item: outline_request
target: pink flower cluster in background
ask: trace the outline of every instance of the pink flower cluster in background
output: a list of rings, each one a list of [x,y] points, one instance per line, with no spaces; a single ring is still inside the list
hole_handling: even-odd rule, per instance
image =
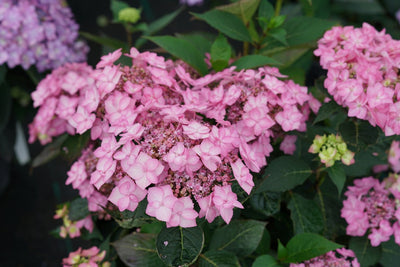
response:
[[[325,33],[323,38],[318,43],[318,49],[314,51],[315,55],[320,56],[320,63],[324,69],[329,70],[324,85],[337,103],[348,109],[348,116],[370,121],[373,126],[377,125],[384,131],[386,136],[400,134],[400,83],[398,83],[400,58],[400,41],[394,40],[384,30],[380,32],[365,22],[361,28],[355,28],[351,26],[341,27],[334,27]]]
[[[397,204],[400,199],[400,181],[397,174],[392,174],[382,182],[372,177],[367,177],[360,179],[354,180],[354,186],[350,186],[345,194],[347,198],[343,203],[343,207],[341,211],[341,216],[345,219],[348,224],[346,231],[348,235],[355,236],[362,236],[368,232],[368,236],[372,246],[379,246],[381,242],[387,242],[393,234],[396,242],[400,246],[400,210]]]
[[[58,0],[21,0],[17,1],[9,0],[2,0],[0,3],[0,64],[7,63],[10,68],[20,65],[25,69],[27,69],[34,64],[40,72],[50,69],[54,69],[68,62],[81,62],[86,60],[86,55],[89,48],[83,41],[77,41],[78,33],[78,26],[73,19],[72,11],[66,7],[64,1]]]
[[[290,267],[322,267],[329,266],[352,267],[361,267],[353,251],[343,248],[331,251],[323,255],[313,258],[302,263],[295,264],[293,263],[290,264]]]
[[[79,237],[81,234],[81,229],[85,228],[85,229],[91,233],[93,230],[94,226],[91,215],[89,215],[83,219],[76,221],[71,221],[68,216],[69,212],[68,206],[65,203],[62,208],[56,210],[56,213],[53,218],[56,219],[62,219],[63,221],[63,226],[60,227],[60,234],[59,232],[60,237],[65,238],[68,236],[71,238]]]
[[[79,248],[79,249],[69,254],[68,258],[64,258],[62,261],[63,267],[74,267],[72,266],[81,267],[109,267],[112,265],[108,262],[102,262],[106,255],[106,251],[99,252],[101,250],[97,247],[93,246],[92,248],[86,249]]]
[[[182,62],[174,62],[149,52],[140,53],[133,47],[127,56],[132,60],[132,67],[114,63],[122,56],[120,49],[103,57],[94,71],[83,64],[69,64],[55,71],[39,84],[37,91],[32,94],[36,106],[40,107],[38,114],[30,128],[31,142],[38,138],[43,143],[50,141],[52,137],[64,132],[81,134],[90,129],[92,143],[72,166],[66,183],[79,190],[81,197],[88,199],[90,211],[102,211],[102,207],[134,211],[140,202],[147,197],[147,214],[167,223],[168,227],[176,226],[189,227],[196,226],[196,217],[204,217],[210,222],[220,215],[228,224],[232,217],[234,207],[244,208],[230,186],[235,179],[248,195],[254,186],[251,171],[258,172],[267,164],[266,158],[273,149],[271,141],[284,136],[286,131],[306,131],[306,123],[311,107],[315,112],[321,104],[307,93],[307,89],[283,78],[276,68],[264,67],[257,70],[245,70],[238,72],[231,68],[199,78],[194,70]],[[285,138],[284,151],[293,154],[295,138]],[[201,209],[195,211],[195,200]]]

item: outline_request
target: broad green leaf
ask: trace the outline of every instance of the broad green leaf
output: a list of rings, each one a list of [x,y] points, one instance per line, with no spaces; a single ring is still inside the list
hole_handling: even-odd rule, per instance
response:
[[[380,262],[383,266],[397,266],[400,261],[400,246],[394,242],[393,236],[389,241],[382,243],[382,250]]]
[[[61,149],[62,145],[67,138],[69,136],[65,134],[57,138],[56,140],[49,144],[45,146],[45,147],[39,154],[39,155],[34,158],[32,162],[32,167],[34,168],[44,164],[48,162],[56,157],[61,153]]]
[[[256,255],[260,255],[269,253],[271,245],[271,236],[268,230],[266,229],[265,229],[261,240],[257,248],[256,247],[255,253]]]
[[[191,33],[187,34],[176,34],[177,38],[185,40],[189,42],[197,48],[201,53],[203,55],[210,52],[213,41],[211,41],[215,39],[215,36],[211,34],[207,33]]]
[[[287,252],[287,256],[284,260],[285,263],[298,263],[324,254],[330,251],[343,247],[343,246],[333,242],[317,234],[313,233],[302,233],[298,234],[291,239],[286,246]]]
[[[211,47],[211,63],[214,70],[218,72],[224,69],[228,66],[230,57],[232,52],[231,47],[226,38],[226,37],[221,34],[220,34],[214,42]]]
[[[111,10],[113,15],[113,22],[118,22],[119,20],[119,12],[123,9],[131,7],[123,1],[115,0],[111,0],[110,5]]]
[[[279,27],[283,24],[286,19],[286,16],[284,15],[278,15],[280,16],[275,16],[270,19],[268,23],[268,28],[274,29]]]
[[[261,53],[267,56],[269,56],[275,60],[281,63],[282,67],[282,68],[286,68],[290,66],[305,55],[310,49],[310,47],[302,47],[304,46],[296,47],[288,47],[284,46],[286,47],[281,47],[284,49],[277,50],[267,51],[267,53]],[[276,38],[270,37],[271,38],[275,40],[276,40]]]
[[[204,61],[204,57],[198,49],[189,42],[185,40],[170,36],[156,36],[152,37],[146,37],[151,41],[155,43],[164,49],[169,53],[181,59],[196,69],[199,73],[203,75],[207,73],[208,67]]]
[[[212,10],[202,14],[193,13],[194,16],[198,18],[203,20],[211,26],[231,38],[240,41],[251,42],[252,40],[250,35],[246,27],[240,19],[234,15],[230,13],[218,10]]]
[[[204,246],[204,236],[203,232],[201,228],[197,226],[197,227],[188,228],[176,227],[170,228],[166,228],[162,229],[157,238],[156,243],[157,252],[162,261],[169,266],[188,266],[195,262]]]
[[[285,29],[281,28],[277,28],[273,29],[270,29],[272,30],[268,32],[268,35],[275,39],[281,43],[286,46],[288,46],[288,43],[286,39],[287,33]]]
[[[277,192],[270,192],[266,191],[261,193],[255,194],[250,198],[250,203],[253,209],[265,215],[266,216],[271,216],[279,212],[280,210],[281,197],[281,193]]]
[[[258,14],[258,19],[260,27],[265,31],[266,30],[268,25],[268,21],[274,16],[274,8],[272,4],[267,0],[261,0],[259,7]]]
[[[260,55],[248,55],[240,58],[231,64],[232,66],[236,66],[236,70],[255,68],[267,65],[277,65],[281,64],[277,61],[269,57]]]
[[[337,22],[333,22],[328,20],[311,17],[294,17],[286,20],[282,26],[287,32],[287,41],[290,46],[293,46],[307,43],[315,41],[321,37],[325,32],[327,30],[337,24]]]
[[[379,133],[377,128],[372,126],[368,122],[360,121],[346,121],[339,126],[339,131],[343,139],[346,143],[356,147],[372,144],[376,143]]]
[[[375,151],[371,150],[366,150],[368,151],[361,151],[355,154],[355,163],[348,166],[344,165],[343,164],[343,169],[344,169],[347,176],[357,176],[359,177],[364,176],[369,174],[373,166],[380,164],[387,164],[387,160],[383,158],[378,157],[373,154]]]
[[[340,196],[346,180],[346,175],[344,170],[342,166],[339,162],[336,162],[335,164],[327,169],[328,174],[330,178],[335,185],[337,189],[339,196]]]
[[[292,189],[298,185],[302,184],[311,174],[312,172],[308,165],[302,160],[293,156],[282,156],[271,161],[268,165],[263,174],[264,179],[258,187],[254,193],[260,193],[266,191],[279,192],[283,192]]]
[[[77,198],[70,203],[68,216],[71,221],[76,221],[81,220],[88,216],[90,213],[88,209],[88,202],[86,198]]]
[[[217,229],[212,237],[211,241],[209,245],[210,250],[226,250],[232,252],[239,257],[250,255],[254,251],[255,251],[262,237],[265,227],[265,223],[263,222],[252,220],[241,221],[241,220],[230,221],[230,224]]]
[[[181,12],[183,9],[183,7],[180,8],[156,20],[149,24],[143,32],[143,36],[150,36],[156,33],[161,30],[174,20]],[[142,45],[146,43],[147,40],[143,38],[139,38],[135,43],[135,47],[139,49]]]
[[[81,135],[68,136],[66,140],[63,142],[61,151],[62,151],[61,155],[65,157],[67,159],[71,161],[75,160],[77,158],[81,155],[83,149],[86,148],[88,143],[90,139],[90,131],[87,131]]]
[[[258,257],[257,257],[253,264],[252,263],[252,267],[278,267],[280,266],[274,257],[270,255],[263,255]]]
[[[278,240],[278,248],[277,255],[279,260],[282,261],[282,260],[287,258],[288,252],[287,248],[283,245],[279,239]]]
[[[291,212],[291,218],[293,222],[294,229],[294,233],[298,234],[306,232],[321,233],[324,227],[324,222],[322,213],[317,204],[312,200],[307,199],[298,194],[293,193],[288,204],[288,207]]]
[[[231,253],[231,252],[223,250],[219,251],[212,250],[200,255],[199,262],[199,267],[240,267],[239,261],[235,254]]]
[[[150,234],[133,232],[132,234],[128,235],[121,239],[113,243],[112,243],[119,257],[127,266],[132,267],[140,267],[144,266],[153,267],[165,266],[158,256],[156,249],[156,234]]]
[[[109,37],[100,36],[94,35],[90,33],[84,32],[79,32],[79,34],[85,38],[90,41],[92,41],[101,45],[106,46],[114,50],[121,48],[125,51],[128,52],[129,50],[129,48],[125,42],[122,42],[116,39]]]
[[[370,240],[365,236],[363,237],[352,237],[349,242],[349,249],[350,249],[355,253],[358,260],[361,266],[366,267],[371,266],[378,262],[381,256],[382,251],[382,247],[381,246],[377,247],[372,247],[370,244]]]
[[[371,16],[384,15],[386,11],[384,7],[379,3],[382,1],[374,0],[355,0],[351,1],[345,0],[335,0],[331,7],[334,11],[338,13],[342,12],[346,14],[346,13],[350,13],[354,14]],[[396,2],[398,1],[394,1],[392,2]]]
[[[342,109],[336,102],[332,101],[323,104],[320,108],[318,112],[317,116],[314,121],[313,124],[315,124],[319,122],[329,118],[334,114],[342,111]]]
[[[90,232],[86,229],[81,229],[81,234],[80,238],[82,238],[84,240],[98,240],[102,241],[104,239],[103,236],[100,231],[97,227],[98,226],[95,226],[92,231],[93,232]]]
[[[231,13],[237,16],[242,20],[245,25],[249,22],[259,6],[260,0],[240,0],[238,1],[227,5],[219,6],[216,9],[227,12]]]
[[[3,131],[7,124],[9,120],[11,113],[12,104],[12,100],[10,92],[10,88],[3,83],[2,84],[1,77],[0,78],[0,91],[1,95],[0,102],[0,133]],[[0,76],[1,74],[1,68],[0,70]]]

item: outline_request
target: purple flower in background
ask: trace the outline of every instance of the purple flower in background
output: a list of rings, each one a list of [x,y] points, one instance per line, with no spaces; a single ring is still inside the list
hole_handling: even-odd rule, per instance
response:
[[[395,14],[397,20],[400,24],[400,8]]]
[[[63,1],[59,0],[0,0],[0,64],[7,63],[11,69],[20,64],[24,69],[28,69],[32,65],[36,65],[38,71],[42,72],[49,69],[54,69],[68,62],[81,62],[86,60],[86,55],[89,48],[83,41],[77,41],[79,27],[73,19],[73,14]]]
[[[180,0],[180,4],[185,4],[189,6],[200,5],[204,4],[203,3],[203,0]]]

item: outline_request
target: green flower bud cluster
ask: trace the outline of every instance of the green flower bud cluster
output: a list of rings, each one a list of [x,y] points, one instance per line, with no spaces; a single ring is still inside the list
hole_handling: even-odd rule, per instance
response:
[[[328,167],[333,166],[336,161],[340,160],[346,165],[350,165],[354,163],[354,152],[349,151],[346,144],[343,140],[341,136],[331,134],[327,136],[326,135],[320,136],[318,135],[314,138],[313,143],[309,149],[310,153],[318,154],[321,161],[323,163]]]
[[[141,14],[141,10],[139,9],[128,7],[129,8],[125,8],[119,11],[118,16],[118,20],[124,22],[132,23],[133,24],[137,22],[141,17],[140,12]]]

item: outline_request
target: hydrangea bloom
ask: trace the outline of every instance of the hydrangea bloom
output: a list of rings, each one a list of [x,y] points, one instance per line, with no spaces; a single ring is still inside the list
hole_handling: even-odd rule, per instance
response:
[[[343,248],[333,251],[331,251],[325,254],[297,264],[291,263],[289,267],[317,267],[329,266],[352,267],[361,267],[353,251]]]
[[[81,229],[86,228],[89,232],[93,232],[94,225],[91,216],[89,215],[83,219],[82,219],[78,221],[72,221],[70,220],[68,215],[69,211],[67,205],[63,205],[63,207],[59,209],[56,210],[56,214],[54,215],[54,219],[62,219],[63,221],[63,226],[60,227],[60,231],[59,235],[63,238],[65,238],[68,236],[71,238],[79,237],[81,233]]]
[[[10,68],[20,65],[26,70],[32,65],[36,65],[37,69],[41,72],[45,70],[56,68],[68,62],[81,62],[86,60],[86,55],[89,48],[83,41],[77,41],[78,33],[78,25],[74,22],[71,10],[61,0],[40,0],[36,1],[26,0],[12,1],[14,0],[2,0],[0,3],[0,64],[7,63]]]
[[[92,248],[86,249],[79,248],[79,249],[69,254],[68,258],[64,258],[62,261],[63,267],[71,267],[75,266],[82,267],[88,266],[93,267],[110,267],[111,265],[108,261],[102,262],[104,259],[106,255],[106,251],[102,251],[97,247],[93,246]]]
[[[345,194],[347,198],[343,203],[343,207],[341,211],[341,216],[345,219],[348,224],[346,231],[348,235],[357,236],[362,236],[367,232],[372,246],[379,246],[381,242],[385,242],[389,240],[392,235],[394,235],[396,243],[400,245],[400,225],[399,221],[400,215],[400,211],[397,204],[400,198],[400,181],[397,175],[392,174],[382,182],[372,177],[367,177],[360,179],[354,180],[354,186],[350,186]]]
[[[92,144],[84,152],[68,173],[67,183],[79,190],[81,196],[88,198],[90,210],[99,212],[103,208],[134,211],[140,201],[147,195],[148,205],[145,213],[173,226],[189,227],[195,225],[196,217],[205,217],[210,222],[220,215],[228,224],[232,217],[234,207],[243,208],[231,188],[232,181],[236,179],[245,192],[250,193],[254,185],[250,171],[258,171],[267,164],[266,158],[273,149],[271,143],[275,138],[283,139],[287,131],[304,131],[310,110],[308,102],[315,100],[305,88],[288,81],[278,79],[283,77],[276,68],[265,67],[255,70],[245,70],[237,72],[232,68],[200,77],[186,64],[165,59],[150,52],[140,53],[134,47],[127,56],[132,59],[132,67],[113,64],[122,56],[120,49],[103,57],[94,71],[87,71],[81,83],[69,86],[67,92],[56,81],[52,88],[60,87],[55,94],[34,93],[35,98],[41,99],[37,105],[48,106],[48,111],[39,113],[48,124],[61,119],[65,126],[63,130],[79,134],[91,129]],[[74,107],[62,118],[53,110],[64,97],[77,99]],[[60,81],[65,80],[70,67],[55,71],[45,79]],[[35,138],[43,127],[36,131],[31,130],[31,141]],[[286,123],[289,118],[296,118],[296,123]],[[195,210],[195,201],[200,205],[200,211]],[[39,129],[35,125],[40,123],[35,120],[32,129]],[[47,132],[47,137],[56,135]],[[42,94],[43,98],[35,97]],[[97,100],[90,103],[89,99]]]
[[[328,70],[327,77],[324,84],[328,91],[339,105],[348,108],[348,116],[370,121],[373,126],[377,125],[388,135],[400,134],[400,109],[399,96],[400,85],[397,80],[398,74],[400,41],[394,40],[383,30],[379,33],[371,25],[364,23],[361,29],[350,26],[342,27],[334,27],[325,33],[323,38],[318,43],[318,49],[314,51],[315,55],[320,56],[320,62],[323,68]]]
[[[317,135],[314,139],[312,144],[309,149],[309,152],[312,153],[318,154],[319,157],[322,163],[329,167],[334,165],[335,161],[340,160],[346,165],[350,165],[354,163],[354,157],[355,153],[348,150],[346,144],[341,137],[337,135],[332,134],[328,136],[325,135],[321,136]]]

